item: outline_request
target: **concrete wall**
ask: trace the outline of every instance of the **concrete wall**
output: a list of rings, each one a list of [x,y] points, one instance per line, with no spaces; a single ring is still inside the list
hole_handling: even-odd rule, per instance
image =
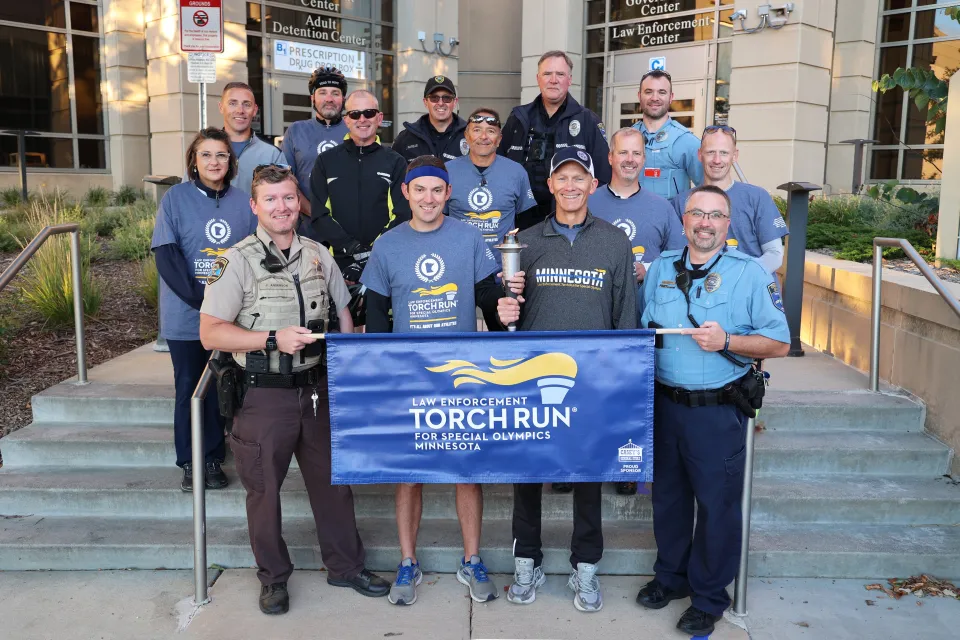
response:
[[[179,6],[177,0],[144,0],[144,15],[146,30],[147,83],[151,137],[150,152],[152,173],[160,175],[182,175],[185,169],[184,162],[185,151],[199,128],[199,85],[188,81],[187,72],[187,55],[179,51]],[[225,2],[224,7],[225,52],[217,56],[217,83],[206,86],[208,126],[222,126],[222,119],[218,110],[218,100],[224,85],[232,81],[247,81],[245,19],[245,3]]]
[[[960,371],[960,321],[923,277],[885,269],[882,291],[880,378],[921,398],[927,404],[926,429],[956,451],[960,451],[960,396],[957,392],[957,376]],[[861,370],[869,370],[871,327],[871,265],[838,260],[807,251],[801,336],[803,341]],[[960,284],[946,283],[953,295],[960,298]],[[954,457],[953,472],[960,473],[960,460]]]
[[[459,30],[459,2],[455,0],[437,0],[431,3],[420,0],[397,0],[397,19],[396,26],[397,52],[395,72],[397,79],[397,124],[394,129],[395,135],[403,130],[403,122],[415,120],[425,113],[423,102],[423,92],[426,81],[433,76],[442,75],[450,78],[459,89],[459,47],[450,57],[425,53],[417,35],[418,31],[425,31],[427,51],[433,51],[433,33],[438,32],[444,35],[444,51],[450,51],[449,37],[461,37]]]
[[[768,29],[752,34],[743,33],[738,25],[734,31],[730,98],[730,125],[737,129],[740,152],[740,163],[749,181],[772,191],[780,184],[790,181],[822,182],[825,168],[825,151],[831,84],[831,62],[834,44],[833,33],[837,0],[798,0],[787,24],[779,30]],[[748,10],[747,28],[758,25],[757,8],[766,0],[741,0],[735,8]],[[842,0],[850,4],[860,4],[854,0]]]
[[[49,194],[58,188],[67,192],[78,199],[92,187],[102,187],[110,190],[114,189],[114,177],[109,174],[99,173],[67,173],[35,171],[31,170],[27,175],[27,183],[29,191],[43,191]],[[19,173],[11,172],[2,172],[0,176],[0,189],[20,188]],[[135,187],[140,188],[139,182],[142,176],[137,181],[128,183]]]
[[[521,88],[520,103],[528,103],[540,94],[536,78],[538,60],[543,53],[549,50],[561,50],[566,52],[574,62],[573,78],[575,83],[570,88],[570,93],[576,100],[581,101],[582,95],[582,87],[579,80],[582,76],[582,66],[584,15],[584,4],[582,0],[522,0],[522,16],[523,32],[521,50]]]
[[[496,109],[504,122],[511,109],[520,103],[521,87],[521,45],[523,37],[522,18],[516,19],[516,0],[460,0],[459,31],[464,42],[460,46],[459,77],[458,92],[460,99],[460,115],[465,117],[476,108],[483,106]],[[482,38],[469,36],[476,33],[484,33]]]
[[[846,0],[837,3],[836,30],[832,74],[829,123],[829,136],[827,152],[824,191],[828,193],[850,192],[854,159],[854,146],[839,144],[841,140],[861,138],[871,139],[870,115],[874,95],[871,88],[874,71],[876,37],[881,4],[880,0]]]

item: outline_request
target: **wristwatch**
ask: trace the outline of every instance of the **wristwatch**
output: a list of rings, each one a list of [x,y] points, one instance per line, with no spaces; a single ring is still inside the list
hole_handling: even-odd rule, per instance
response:
[[[265,347],[267,352],[276,351],[278,348],[276,337],[276,331],[274,330],[269,331],[269,332]]]

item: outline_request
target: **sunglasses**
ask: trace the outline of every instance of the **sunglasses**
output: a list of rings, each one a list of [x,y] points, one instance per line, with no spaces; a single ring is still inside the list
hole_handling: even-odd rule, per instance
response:
[[[345,112],[345,116],[353,120],[359,120],[361,116],[367,119],[374,119],[380,112],[380,110],[374,108],[359,110],[353,110]]]
[[[494,116],[474,115],[468,118],[468,121],[472,123],[483,123],[492,125],[498,127],[502,126],[498,118]]]
[[[442,101],[445,104],[449,104],[453,103],[456,99],[456,97],[451,95],[446,94],[442,95],[430,94],[427,98],[428,101],[434,104],[437,104]]]
[[[270,163],[266,164],[261,164],[255,167],[253,171],[253,175],[255,176],[265,169],[270,168],[275,169],[281,172],[285,173],[289,173],[292,171],[292,167],[288,164],[276,163]]]
[[[737,137],[737,133],[735,129],[731,127],[724,125],[710,125],[705,128],[701,137],[710,134],[720,131],[725,133],[729,135],[736,141]]]

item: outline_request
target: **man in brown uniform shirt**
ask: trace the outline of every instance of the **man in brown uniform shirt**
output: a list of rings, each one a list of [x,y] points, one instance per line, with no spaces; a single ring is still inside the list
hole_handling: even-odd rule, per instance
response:
[[[366,596],[386,596],[390,584],[364,568],[364,549],[356,527],[352,490],[347,486],[331,486],[331,449],[326,370],[319,349],[309,347],[315,342],[307,323],[329,320],[330,298],[335,304],[342,332],[352,332],[348,291],[332,256],[319,244],[295,233],[299,213],[298,184],[290,169],[269,165],[253,172],[251,208],[258,218],[257,232],[241,241],[216,261],[208,279],[200,320],[200,337],[205,348],[229,352],[243,369],[246,394],[235,418],[230,442],[241,481],[246,490],[249,533],[261,583],[260,610],[267,614],[285,613],[289,606],[286,583],[294,568],[281,534],[280,488],[288,470],[292,455],[296,455],[311,504],[329,585],[351,587]],[[293,360],[288,372],[281,372],[281,360]]]

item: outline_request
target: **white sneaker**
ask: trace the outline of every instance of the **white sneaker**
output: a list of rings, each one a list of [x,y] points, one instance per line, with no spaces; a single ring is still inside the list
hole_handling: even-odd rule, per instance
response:
[[[507,593],[507,601],[516,604],[532,604],[536,598],[536,588],[543,585],[545,581],[545,575],[541,567],[534,567],[534,559],[516,557],[515,562],[515,569],[514,582],[510,587]]]
[[[577,563],[577,569],[571,572],[567,585],[575,593],[573,603],[577,610],[584,612],[596,612],[601,610],[603,605],[600,590],[599,580],[596,575],[597,565],[586,563]]]

